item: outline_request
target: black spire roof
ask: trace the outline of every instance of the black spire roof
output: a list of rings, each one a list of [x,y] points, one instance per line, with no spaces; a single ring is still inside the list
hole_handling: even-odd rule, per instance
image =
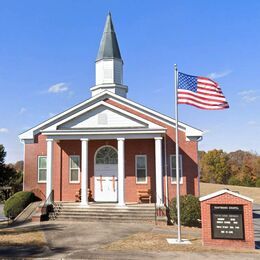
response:
[[[96,61],[106,58],[115,58],[122,59],[121,56],[114,28],[112,21],[111,13],[109,11],[109,13],[107,17],[106,22],[99,49]]]

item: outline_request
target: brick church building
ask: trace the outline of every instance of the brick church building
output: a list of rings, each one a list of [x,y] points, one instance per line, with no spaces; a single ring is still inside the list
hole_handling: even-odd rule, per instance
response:
[[[51,193],[55,201],[74,202],[80,191],[81,197],[80,205],[85,206],[90,202],[112,202],[122,206],[140,201],[140,192],[146,192],[151,195],[149,201],[159,206],[164,205],[175,196],[176,190],[175,149],[175,120],[171,118],[128,99],[127,97],[128,87],[123,84],[123,62],[110,14],[107,18],[96,61],[96,75],[95,86],[90,89],[92,97],[47,120],[23,133],[19,137],[24,144],[24,190],[28,191],[38,189],[48,198]],[[183,123],[179,122],[180,170],[181,194],[191,194],[198,195],[199,189],[198,158],[198,142],[202,136],[202,131]]]

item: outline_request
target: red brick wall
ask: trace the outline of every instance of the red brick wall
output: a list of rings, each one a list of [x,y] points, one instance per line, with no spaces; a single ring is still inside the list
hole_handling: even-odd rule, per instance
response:
[[[255,249],[254,234],[253,218],[252,207],[252,203],[248,201],[238,197],[232,195],[227,193],[223,193],[225,194],[201,202],[201,207],[202,229],[202,237],[203,245],[210,246],[214,246],[232,248],[248,248]],[[216,239],[212,239],[211,222],[210,204],[217,204],[244,205],[244,221],[245,239],[244,241],[240,240],[232,240]]]
[[[179,131],[179,149],[182,156],[183,162],[183,183],[180,190],[181,194],[193,194],[199,197],[198,190],[198,163],[197,142],[193,141],[186,141],[186,136],[183,131]],[[168,125],[162,122],[142,113],[131,108],[116,102],[110,99],[107,99],[106,102],[112,105],[129,112],[140,117],[150,121],[163,127],[167,129],[166,134],[166,140],[167,140],[166,144],[167,156],[166,154],[167,160],[167,170],[169,176],[170,173],[170,154],[175,154],[175,128],[171,127]],[[168,184],[169,189],[168,190],[169,198],[172,199],[176,194],[176,184],[171,184],[171,179],[168,175]],[[164,197],[166,190],[164,184]]]
[[[155,164],[154,139],[148,139],[146,140],[125,140],[125,174],[126,178],[125,185],[125,198],[126,202],[137,202],[137,189],[151,188],[153,193],[153,201],[155,201]],[[81,155],[81,145],[80,140],[62,140],[57,143],[54,141],[53,176],[54,199],[64,201],[74,201],[76,192],[80,190],[80,184],[69,183],[69,155]],[[197,143],[192,141],[186,141],[186,137],[184,132],[180,131],[179,136],[180,153],[183,159],[183,183],[181,186],[181,194],[188,193],[198,195],[198,177],[197,154]],[[45,184],[40,184],[37,180],[38,176],[37,169],[37,157],[40,155],[46,155],[46,138],[40,134],[35,137],[35,144],[25,144],[25,175],[24,186],[25,190],[30,190],[38,188],[45,194]],[[111,104],[164,127],[167,129],[166,138],[167,161],[166,169],[169,176],[170,170],[170,154],[175,154],[175,129],[172,127],[146,115],[111,100],[105,100]],[[117,140],[89,140],[89,186],[94,197],[94,156],[97,149],[104,145],[111,145],[117,148]],[[136,184],[135,175],[135,154],[147,154],[148,176],[148,180],[147,184]],[[176,185],[171,183],[171,179],[168,175],[168,193],[170,199],[176,196]],[[166,193],[165,178],[164,178],[164,197]],[[165,164],[163,159],[163,173],[165,173]]]

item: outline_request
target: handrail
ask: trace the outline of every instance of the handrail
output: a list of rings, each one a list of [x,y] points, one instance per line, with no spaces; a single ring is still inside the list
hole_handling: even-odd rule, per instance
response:
[[[46,200],[46,196],[45,195],[40,189],[36,188],[34,189],[32,189],[31,192],[33,192],[35,195],[35,196],[39,197],[37,195],[40,194],[40,199],[45,200]]]
[[[155,193],[156,197],[155,202],[154,206],[155,204],[155,223],[157,226],[157,197],[160,203],[160,205],[163,204],[165,205],[163,202],[162,198],[157,195],[159,194]]]
[[[54,207],[55,207],[54,200],[53,201],[54,196],[52,195],[54,195],[54,191],[52,190],[48,197],[45,200],[42,206],[41,211],[42,215],[44,215],[48,213],[48,208],[50,205]]]

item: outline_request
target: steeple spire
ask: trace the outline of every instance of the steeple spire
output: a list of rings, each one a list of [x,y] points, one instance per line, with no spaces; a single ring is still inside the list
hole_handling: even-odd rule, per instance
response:
[[[96,61],[106,58],[113,58],[122,59],[121,57],[120,50],[118,45],[117,38],[115,33],[111,15],[110,11],[107,17],[104,29],[103,35],[101,40],[99,49]]]
[[[125,97],[128,91],[128,87],[123,84],[123,60],[122,60],[114,28],[110,11],[106,20],[105,26],[100,45],[95,65],[96,65],[96,85],[91,88],[92,96],[94,96],[99,93],[106,90],[110,91],[118,95]]]

